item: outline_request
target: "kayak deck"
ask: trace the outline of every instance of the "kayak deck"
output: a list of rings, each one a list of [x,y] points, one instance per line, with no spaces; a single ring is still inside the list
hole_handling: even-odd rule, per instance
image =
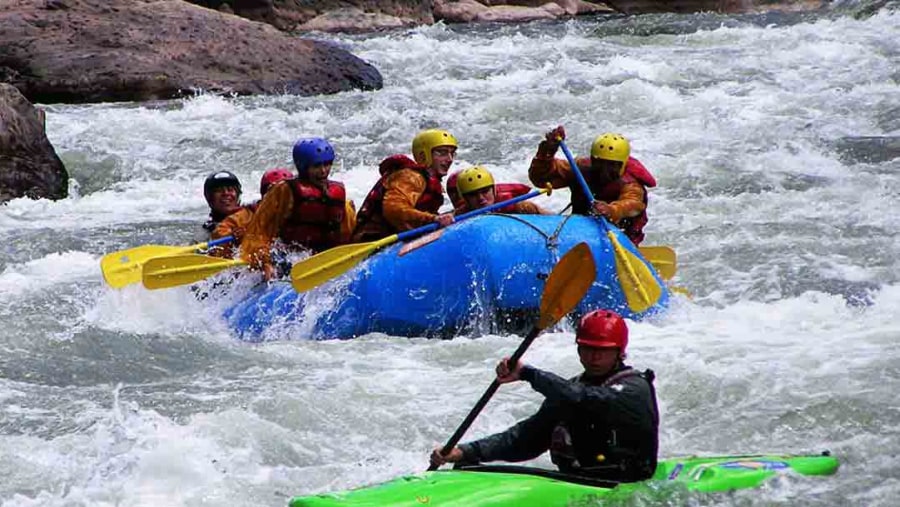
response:
[[[660,461],[655,474],[650,480],[638,483],[621,484],[531,467],[515,466],[481,466],[408,475],[384,483],[341,492],[293,498],[290,507],[371,506],[508,506],[561,507],[589,497],[626,497],[642,490],[649,491],[651,485],[678,484],[691,491],[714,492],[757,487],[777,474],[791,473],[808,476],[833,475],[839,466],[837,459],[826,452],[816,455],[755,455],[672,458]]]

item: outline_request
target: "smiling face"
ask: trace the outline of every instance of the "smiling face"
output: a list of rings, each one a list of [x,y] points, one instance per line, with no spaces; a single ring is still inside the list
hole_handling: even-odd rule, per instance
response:
[[[442,178],[447,175],[456,155],[457,148],[454,146],[445,145],[447,146],[439,146],[432,149],[431,154],[432,162],[428,169],[434,174]]]
[[[237,187],[231,186],[217,188],[212,190],[209,195],[209,203],[211,210],[216,213],[227,216],[239,210],[240,206],[239,197],[240,193]]]

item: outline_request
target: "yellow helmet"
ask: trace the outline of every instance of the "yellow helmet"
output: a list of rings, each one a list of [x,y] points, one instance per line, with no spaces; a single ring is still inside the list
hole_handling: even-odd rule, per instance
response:
[[[595,139],[591,147],[591,158],[621,162],[620,175],[624,172],[625,167],[630,155],[630,145],[627,139],[623,135],[612,133],[604,133]]]
[[[460,172],[457,181],[457,187],[460,195],[464,195],[481,190],[485,188],[494,186],[494,180],[492,174],[484,166],[473,166]]]
[[[443,146],[449,146],[458,147],[458,143],[456,139],[452,134],[445,130],[433,129],[428,129],[418,133],[413,140],[412,145],[412,151],[415,161],[420,164],[431,167],[432,161],[431,151],[436,147]]]

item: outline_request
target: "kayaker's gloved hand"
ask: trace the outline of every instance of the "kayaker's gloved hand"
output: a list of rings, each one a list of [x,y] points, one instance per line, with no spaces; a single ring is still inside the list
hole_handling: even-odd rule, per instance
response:
[[[463,460],[464,456],[463,452],[459,447],[455,447],[449,451],[446,455],[441,455],[442,446],[434,449],[430,457],[430,464],[433,466],[438,467],[448,462],[455,463]]]
[[[499,384],[503,384],[521,380],[521,372],[523,367],[522,363],[518,361],[513,365],[509,365],[509,358],[507,357],[499,362],[496,368],[497,380]]]

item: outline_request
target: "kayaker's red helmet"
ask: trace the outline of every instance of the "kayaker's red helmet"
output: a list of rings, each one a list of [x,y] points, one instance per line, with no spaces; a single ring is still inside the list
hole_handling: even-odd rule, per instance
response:
[[[260,184],[260,192],[261,196],[265,195],[269,188],[276,183],[280,181],[292,179],[294,178],[294,174],[289,170],[285,168],[276,168],[268,171],[262,176]]]
[[[609,310],[595,310],[583,316],[579,322],[576,332],[576,344],[598,348],[610,348],[615,347],[619,348],[620,353],[624,354],[628,343],[628,329],[624,319],[616,313]]]

